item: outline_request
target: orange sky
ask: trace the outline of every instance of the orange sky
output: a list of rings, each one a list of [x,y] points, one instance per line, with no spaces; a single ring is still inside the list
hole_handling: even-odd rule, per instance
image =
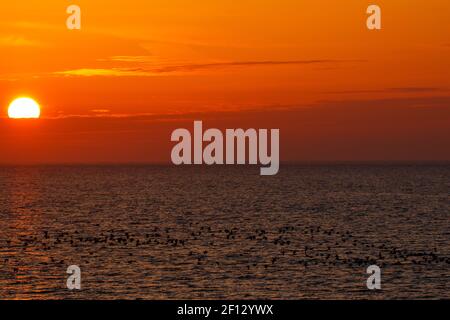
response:
[[[281,128],[281,160],[450,160],[449,142],[450,130],[450,2],[445,0],[346,1],[322,0],[307,1],[285,0],[202,1],[173,0],[139,1],[95,1],[30,0],[2,2],[0,16],[0,163],[109,162],[168,162],[170,155],[170,131],[182,126],[191,126],[193,119],[204,120],[205,126]],[[42,104],[42,119],[31,121],[6,120],[8,105],[16,96],[29,95]],[[368,31],[365,25],[366,7],[374,2],[382,8],[382,31]],[[72,31],[65,27],[67,5],[78,4],[82,10],[82,31]]]

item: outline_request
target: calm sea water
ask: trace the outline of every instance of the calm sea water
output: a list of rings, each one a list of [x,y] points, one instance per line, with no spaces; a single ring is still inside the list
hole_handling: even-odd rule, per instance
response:
[[[89,166],[0,167],[0,298],[79,299],[124,299],[258,298],[293,299],[304,298],[365,299],[394,298],[450,298],[450,165],[360,165],[306,166],[283,166],[278,176],[259,177],[259,168],[239,167]],[[377,263],[382,269],[382,291],[369,291],[366,286],[366,267]],[[79,265],[82,272],[82,290],[74,292],[66,289],[66,270],[69,265]]]

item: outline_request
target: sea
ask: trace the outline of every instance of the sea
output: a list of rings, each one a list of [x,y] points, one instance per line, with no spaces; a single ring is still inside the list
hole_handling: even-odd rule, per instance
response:
[[[92,165],[0,166],[0,299],[287,299],[450,299],[450,164],[400,163],[338,163],[304,164],[282,164],[279,174],[274,176],[260,176],[259,167],[241,166]],[[380,268],[381,289],[370,290],[367,285],[369,267],[374,265]],[[79,268],[81,289],[69,290],[70,265]]]

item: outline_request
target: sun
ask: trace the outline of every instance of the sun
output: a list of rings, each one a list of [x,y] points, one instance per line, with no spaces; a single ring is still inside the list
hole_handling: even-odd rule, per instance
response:
[[[30,98],[26,97],[18,98],[11,102],[8,109],[8,114],[9,118],[16,119],[35,119],[40,117],[40,107],[38,103],[34,100]]]

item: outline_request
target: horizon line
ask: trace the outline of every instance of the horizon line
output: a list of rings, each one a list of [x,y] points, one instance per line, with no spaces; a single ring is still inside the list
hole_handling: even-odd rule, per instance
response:
[[[262,166],[259,164],[215,164],[211,165],[203,164],[192,164],[176,165],[170,162],[131,161],[125,162],[105,162],[100,161],[96,162],[27,162],[16,163],[6,162],[0,162],[0,167],[25,167],[40,166],[44,167],[57,166],[133,166],[162,166],[185,167],[223,167],[236,166],[240,167],[249,166]],[[440,165],[450,165],[450,159],[446,160],[304,160],[284,161],[280,161],[280,165],[290,166],[295,165]]]

